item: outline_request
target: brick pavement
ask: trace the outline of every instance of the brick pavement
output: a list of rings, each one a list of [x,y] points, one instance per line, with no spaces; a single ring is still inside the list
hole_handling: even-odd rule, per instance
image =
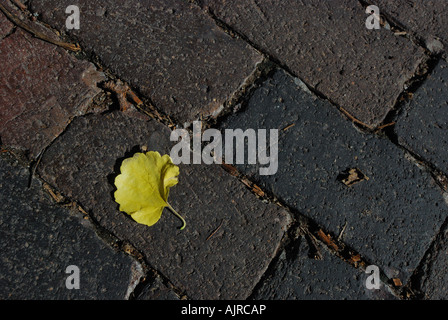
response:
[[[448,170],[444,158],[448,147],[446,138],[447,88],[445,2],[339,0],[329,3],[313,0],[299,1],[155,1],[80,1],[80,30],[66,30],[66,8],[71,1],[26,1],[23,10],[6,0],[0,3],[15,19],[0,13],[0,124],[1,151],[0,184],[0,230],[2,237],[0,298],[7,299],[140,299],[144,300],[211,299],[314,299],[323,300],[354,299],[446,299],[447,223]],[[195,120],[202,120],[204,128],[231,129],[278,129],[278,171],[272,175],[260,175],[259,165],[180,164],[179,184],[171,189],[170,202],[188,220],[186,229],[178,230],[179,221],[165,210],[160,221],[152,227],[140,225],[119,211],[113,197],[114,180],[123,159],[144,148],[168,154],[175,143],[169,140],[171,130],[189,126]],[[365,6],[377,4],[383,18],[380,30],[367,30]],[[82,289],[67,290],[65,269],[70,263],[79,266]],[[380,268],[380,289],[367,289],[365,269],[370,264]],[[127,92],[111,84],[119,80],[129,86]]]

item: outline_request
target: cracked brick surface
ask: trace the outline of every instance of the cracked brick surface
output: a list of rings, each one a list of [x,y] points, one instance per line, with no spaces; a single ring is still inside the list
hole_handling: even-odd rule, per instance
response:
[[[103,64],[139,90],[143,94],[150,98],[157,107],[181,123],[219,114],[224,103],[245,81],[262,57],[247,44],[239,39],[234,39],[225,33],[215,25],[213,20],[206,15],[196,5],[180,0],[142,2],[138,1],[105,1],[99,2],[83,0],[78,2],[82,17],[82,28],[68,32],[78,38],[85,49],[92,51],[98,56]],[[42,19],[57,28],[65,31],[65,8],[73,2],[69,1],[44,0],[46,1],[31,1],[31,9],[41,14]]]
[[[0,71],[0,120],[2,124],[0,128],[1,141],[5,146],[19,149],[29,153],[31,159],[35,157],[55,138],[59,135],[74,116],[84,114],[93,98],[99,93],[98,82],[103,80],[103,75],[97,71],[93,64],[78,60],[60,48],[33,37],[22,30],[18,30],[0,42],[0,56],[3,62]]]
[[[179,183],[170,190],[170,203],[187,221],[186,230],[178,230],[179,222],[166,208],[160,221],[151,227],[138,224],[124,213],[118,211],[118,204],[114,202],[113,194],[114,188],[113,182],[123,158],[129,156],[129,151],[137,146],[147,146],[149,150],[158,150],[161,154],[170,153],[169,129],[154,121],[146,121],[136,117],[114,112],[103,116],[93,115],[75,119],[64,134],[54,142],[44,155],[38,169],[44,179],[55,186],[67,196],[78,201],[89,210],[100,224],[121,239],[126,239],[145,255],[151,265],[192,299],[243,299],[247,297],[264,272],[276,252],[289,221],[289,215],[278,206],[261,202],[237,180],[217,165],[180,165]],[[211,239],[206,239],[222,223],[221,227]]]
[[[383,121],[385,116],[395,104],[397,98],[404,89],[406,83],[413,75],[417,67],[424,60],[423,50],[405,38],[396,36],[386,29],[368,30],[365,25],[366,15],[365,10],[357,0],[341,0],[326,2],[313,0],[301,1],[278,1],[202,0],[203,7],[208,9],[221,20],[248,39],[259,48],[286,66],[308,85],[324,95],[362,122],[374,127]]]
[[[448,296],[448,230],[445,228],[442,232],[440,241],[438,241],[424,265],[422,269],[424,273],[420,280],[419,278],[420,285],[419,289],[423,292],[423,298],[429,300],[446,300]]]
[[[0,299],[124,299],[159,300],[212,299],[415,299],[447,299],[447,164],[446,113],[448,101],[446,50],[447,36],[446,0],[373,0],[391,26],[385,25],[379,30],[367,30],[365,8],[369,2],[362,0],[261,0],[134,0],[112,1],[29,0],[24,2],[0,0],[17,19],[14,26],[0,11],[0,231]],[[260,176],[261,165],[180,165],[179,183],[171,189],[169,202],[187,221],[186,229],[178,231],[181,221],[166,209],[158,223],[151,227],[138,224],[119,209],[114,200],[114,181],[123,160],[144,147],[167,155],[174,143],[169,140],[170,128],[188,126],[195,119],[203,120],[204,128],[279,129],[279,170],[272,176]],[[364,269],[368,264],[380,266],[382,290],[367,290]],[[81,290],[66,290],[67,265],[79,265],[81,273]],[[76,4],[80,9],[80,30],[66,29],[66,6]],[[74,53],[38,39],[36,32],[49,39],[81,45],[81,52]],[[129,105],[139,101],[159,123]],[[120,92],[129,84],[133,95]],[[26,32],[19,25],[25,25],[35,31]]]
[[[0,264],[0,298],[17,300],[108,299],[124,299],[133,290],[131,278],[142,276],[138,262],[123,253],[117,252],[98,237],[91,222],[85,219],[80,212],[57,206],[43,190],[39,180],[34,179],[28,189],[29,172],[15,161],[3,155],[0,159],[0,230],[1,239],[0,248],[1,253]],[[66,269],[70,264],[79,267],[80,289],[67,290],[66,279],[72,273],[66,273]]]
[[[448,43],[448,15],[444,13],[448,10],[448,3],[444,0],[434,0],[418,1],[414,0],[410,1],[406,0],[374,0],[370,2],[377,5],[382,13],[385,13],[401,26],[407,30],[414,32],[420,37],[424,39],[426,44],[427,48],[436,52],[442,50],[446,50]],[[440,41],[444,44],[445,48],[440,45]]]
[[[258,176],[258,165],[236,165],[239,170],[260,186],[306,216],[310,217],[337,238],[345,228],[341,237],[344,242],[374,264],[378,265],[390,277],[398,277],[405,283],[419,263],[447,216],[448,210],[441,191],[432,178],[430,174],[407,159],[406,154],[387,139],[360,132],[328,103],[300,89],[296,80],[282,71],[278,71],[253,93],[247,107],[242,111],[230,117],[222,124],[222,128],[279,129],[278,154],[278,173],[270,176]],[[352,168],[357,169],[369,178],[349,187],[342,183],[343,173]]]
[[[283,251],[279,257],[271,274],[262,284],[257,290],[255,295],[251,297],[255,300],[362,300],[380,299],[378,300],[391,300],[396,299],[384,284],[380,281],[380,290],[376,290],[367,289],[365,284],[369,275],[360,270],[357,270],[333,255],[324,248],[321,249],[322,259],[314,259],[309,257],[309,246],[303,236],[296,240],[294,246],[291,250]]]
[[[171,290],[165,285],[160,277],[156,277],[156,278],[144,287],[136,298],[138,300],[179,300],[179,297]]]
[[[448,63],[441,59],[434,70],[428,77],[420,88],[414,93],[411,101],[405,105],[401,114],[398,119],[395,130],[400,143],[434,165],[440,170],[448,174],[448,136],[447,131],[448,127],[446,119],[448,118]]]

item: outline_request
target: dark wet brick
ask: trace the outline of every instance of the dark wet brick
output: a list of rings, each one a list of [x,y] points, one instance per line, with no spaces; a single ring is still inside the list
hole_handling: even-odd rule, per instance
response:
[[[356,300],[377,299],[381,300],[390,299],[396,299],[385,284],[379,281],[380,285],[380,289],[367,289],[366,284],[369,275],[358,269],[353,268],[347,263],[330,253],[325,248],[321,248],[322,259],[316,259],[310,258],[309,253],[310,248],[304,237],[300,237],[291,249],[282,252],[272,268],[271,275],[257,288],[256,293],[251,297],[255,300]]]
[[[240,170],[264,189],[279,197],[284,203],[316,221],[319,225],[330,232],[333,238],[337,238],[346,226],[340,239],[368,260],[382,268],[389,277],[398,277],[405,283],[422,258],[446,217],[448,210],[440,190],[429,173],[415,165],[402,150],[386,139],[372,134],[361,133],[328,103],[301,90],[298,81],[281,71],[277,72],[253,93],[246,109],[223,122],[222,128],[254,128],[279,129],[278,173],[270,176],[259,176],[258,165],[236,165]],[[369,178],[349,187],[342,183],[349,169],[357,169]]]
[[[405,84],[412,76],[423,57],[423,50],[417,47],[405,38],[396,36],[386,29],[376,30],[368,30],[365,25],[366,17],[365,10],[357,0],[342,0],[322,2],[317,0],[297,1],[293,0],[283,1],[270,0],[266,1],[232,0],[203,0],[203,6],[208,8],[221,20],[247,38],[259,48],[286,66],[307,84],[324,95],[358,119],[370,126],[377,126],[395,104],[397,98],[404,89]]]
[[[82,0],[77,2],[81,13],[80,31],[68,32],[78,38],[85,49],[98,55],[104,65],[152,100],[157,107],[182,123],[209,116],[218,114],[222,105],[243,83],[261,59],[261,55],[241,40],[232,38],[216,26],[214,21],[193,4],[179,0],[156,0],[149,2],[129,0],[119,2]],[[31,1],[32,9],[40,13],[43,19],[64,32],[66,18],[65,9],[72,1],[46,0],[44,1]]]
[[[30,189],[28,186],[29,171],[21,167],[13,160],[3,155],[0,162],[0,235],[2,240],[0,244],[1,257],[0,262],[0,299],[29,300],[106,299],[125,299],[134,288],[131,279],[142,276],[140,264],[128,256],[113,249],[98,237],[92,224],[79,212],[56,205],[44,191],[39,180],[33,179]],[[80,289],[66,289],[66,280],[69,275],[65,269],[70,265],[76,265],[80,272]]]
[[[448,230],[442,230],[441,236],[432,251],[431,255],[428,256],[424,263],[422,270],[423,274],[419,280],[420,285],[420,289],[423,293],[423,298],[430,300],[446,300],[448,296]]]
[[[99,88],[95,85],[104,78],[91,63],[78,60],[60,48],[48,43],[32,37],[21,30],[18,30],[0,42],[0,56],[2,60],[2,68],[0,68],[0,120],[2,124],[0,131],[1,140],[4,145],[29,152],[31,157],[35,157],[57,136],[62,132],[70,120],[75,116],[85,113],[91,101],[98,94]]]
[[[426,160],[432,163],[439,169],[448,174],[448,136],[447,131],[448,127],[446,119],[448,118],[448,64],[442,59],[420,88],[414,93],[411,101],[405,105],[402,113],[397,121],[396,132],[399,142]]]
[[[113,182],[122,159],[135,147],[147,146],[149,150],[156,150],[163,154],[169,154],[171,144],[169,140],[170,131],[159,123],[119,113],[111,113],[103,116],[92,115],[75,119],[63,135],[55,141],[42,158],[39,169],[44,179],[62,191],[65,195],[77,200],[91,212],[101,225],[112,232],[121,239],[126,239],[145,255],[149,263],[189,297],[197,299],[218,299],[244,298],[249,295],[275,254],[289,221],[287,213],[276,205],[262,203],[237,180],[217,165],[180,165],[179,183],[171,189],[169,203],[188,221],[185,230],[177,230],[181,222],[166,209],[160,221],[151,227],[138,224],[125,214],[119,211],[113,197],[114,186]],[[206,238],[221,225],[221,227],[211,239]]]

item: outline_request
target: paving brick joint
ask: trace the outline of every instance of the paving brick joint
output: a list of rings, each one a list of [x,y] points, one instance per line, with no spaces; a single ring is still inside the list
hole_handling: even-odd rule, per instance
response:
[[[446,1],[371,0],[303,1],[166,0],[78,1],[80,29],[67,29],[69,0],[17,1],[0,0],[0,146],[0,253],[0,299],[197,300],[362,300],[447,299],[448,129],[448,86]],[[264,146],[257,140],[257,162],[252,164],[246,151],[243,163],[232,163],[239,150],[223,155],[224,164],[180,163],[179,183],[170,189],[169,202],[185,219],[188,227],[179,231],[180,221],[165,208],[159,221],[151,227],[139,224],[119,209],[114,197],[114,180],[124,159],[147,149],[169,154],[176,142],[170,139],[173,130],[185,128],[195,142],[194,120],[222,135],[229,129],[278,131],[276,143]],[[366,8],[370,3],[380,9],[379,29],[366,28]],[[274,173],[263,175],[260,153],[266,151],[276,163]],[[249,137],[240,146],[248,150],[251,142]],[[379,273],[365,273],[369,266]]]

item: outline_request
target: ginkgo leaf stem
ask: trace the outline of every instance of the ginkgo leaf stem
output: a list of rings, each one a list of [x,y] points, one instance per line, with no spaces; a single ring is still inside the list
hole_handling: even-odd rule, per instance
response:
[[[184,229],[186,225],[186,221],[183,218],[178,212],[177,214],[177,211],[173,209],[171,205],[167,202],[167,206],[173,214],[177,216],[182,222],[183,224],[181,228],[180,226],[180,230],[183,230]]]

